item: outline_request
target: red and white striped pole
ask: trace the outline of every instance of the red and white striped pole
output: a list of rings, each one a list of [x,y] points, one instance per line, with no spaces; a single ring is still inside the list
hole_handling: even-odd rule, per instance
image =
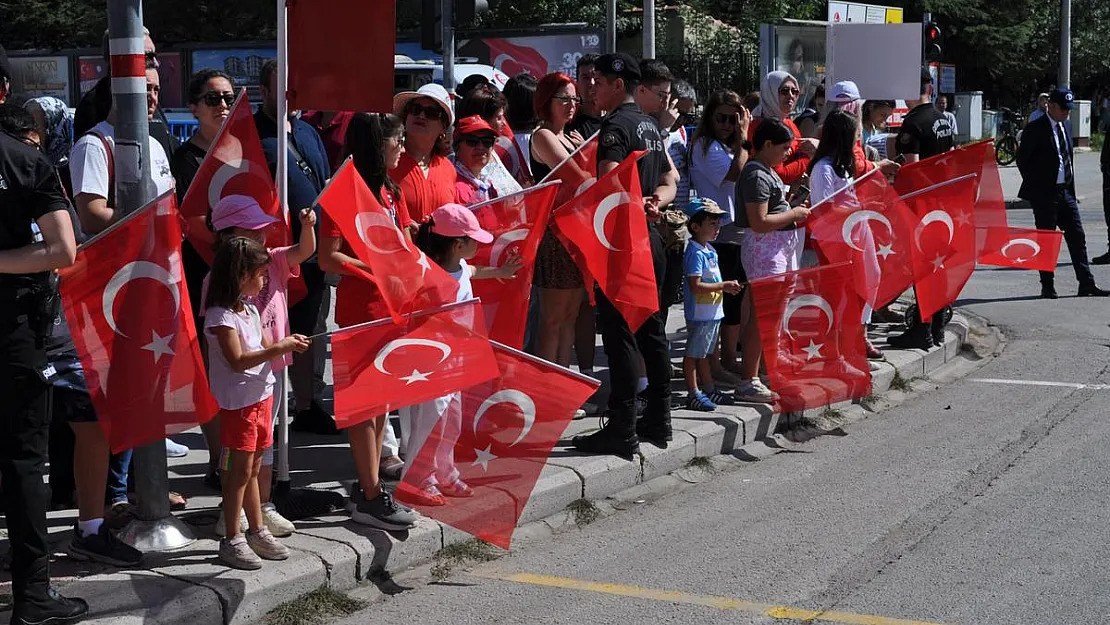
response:
[[[146,92],[145,55],[141,0],[110,0],[108,4],[109,16],[109,44],[113,106],[113,122],[115,139],[114,170],[116,208],[125,214],[135,211],[155,197],[155,190],[151,177]]]

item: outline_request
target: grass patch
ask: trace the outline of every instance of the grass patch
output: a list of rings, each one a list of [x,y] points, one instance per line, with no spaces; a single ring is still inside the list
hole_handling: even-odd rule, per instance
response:
[[[581,498],[570,503],[567,508],[574,516],[575,524],[580,527],[588,525],[597,520],[600,516],[600,511],[593,502],[585,498]]]
[[[1105,135],[1098,132],[1093,132],[1090,138],[1090,146],[1093,151],[1097,152],[1101,152],[1103,148],[1105,139]]]
[[[265,615],[264,622],[268,625],[313,625],[322,624],[338,618],[352,615],[367,606],[367,602],[359,600],[325,586],[321,587],[297,598],[282,604]]]
[[[890,389],[905,392],[910,390],[911,388],[909,381],[902,377],[900,373],[896,370],[890,385]]]
[[[832,408],[831,406],[826,406],[822,412],[821,417],[825,419],[834,420],[839,419],[843,416],[840,410]]]
[[[436,561],[431,570],[432,577],[438,581],[442,581],[447,578],[456,567],[471,562],[490,562],[500,557],[501,552],[489,543],[478,539],[469,539],[469,540],[450,544],[441,549],[435,556]]]
[[[716,468],[712,463],[711,458],[696,456],[687,462],[686,466],[687,468],[701,470],[709,472],[715,472]]]

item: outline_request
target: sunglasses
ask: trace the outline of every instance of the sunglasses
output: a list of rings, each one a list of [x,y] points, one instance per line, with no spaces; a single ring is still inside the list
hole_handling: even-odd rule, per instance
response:
[[[572,96],[562,95],[560,96],[553,96],[552,99],[560,102],[564,104],[571,104],[569,103],[580,104],[582,99]]]
[[[437,105],[424,105],[414,102],[410,102],[406,107],[407,114],[415,116],[422,114],[427,118],[443,120],[445,119],[444,111]]]
[[[160,67],[160,63],[158,58],[156,52],[150,51],[144,53],[145,60],[156,68]]]
[[[471,136],[467,136],[462,139],[463,143],[472,148],[476,148],[480,145],[488,149],[492,148],[495,144],[496,140],[494,137],[488,136],[477,137]]]
[[[222,93],[215,91],[210,91],[201,96],[201,100],[206,105],[210,107],[217,107],[221,102],[229,107],[233,106],[236,98],[235,94],[231,93]]]
[[[730,124],[735,125],[736,121],[736,115],[717,114],[713,117],[718,124]]]
[[[779,94],[786,95],[797,96],[801,94],[800,90],[796,88],[787,87],[779,90]]]

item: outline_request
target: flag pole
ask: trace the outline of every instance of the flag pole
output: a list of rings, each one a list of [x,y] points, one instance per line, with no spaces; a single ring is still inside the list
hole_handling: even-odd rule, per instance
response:
[[[288,134],[285,130],[285,124],[288,117],[287,95],[288,81],[288,29],[286,0],[277,0],[277,49],[278,65],[277,78],[277,165],[275,182],[279,201],[285,216],[286,223],[289,223],[288,194]],[[282,396],[278,398],[277,449],[277,483],[273,491],[288,488],[291,480],[289,462],[289,429],[288,396],[290,388],[289,366],[282,368],[283,382],[281,386]]]

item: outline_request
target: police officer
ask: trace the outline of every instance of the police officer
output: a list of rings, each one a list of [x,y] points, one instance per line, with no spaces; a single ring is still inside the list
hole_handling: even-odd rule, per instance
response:
[[[634,334],[620,313],[600,292],[597,299],[604,346],[611,371],[611,392],[609,402],[609,419],[604,428],[590,435],[575,437],[573,446],[584,453],[614,454],[630,461],[638,451],[641,438],[665,449],[672,436],[670,417],[670,387],[671,367],[663,318],[659,312],[649,317]],[[644,194],[645,218],[653,224],[660,220],[660,208],[674,201],[677,180],[664,143],[664,135],[657,121],[643,113],[634,98],[641,76],[639,63],[626,53],[602,55],[595,64],[599,75],[597,86],[599,107],[610,112],[600,127],[597,172],[599,177],[613,170],[634,151],[645,150],[649,151],[638,163],[641,186]],[[663,239],[656,227],[649,227],[649,237],[657,288],[663,283],[665,260]],[[646,369],[647,385],[642,395],[646,403],[641,421],[636,425],[636,404],[641,356]]]
[[[46,522],[47,490],[43,481],[49,424],[49,381],[55,374],[47,362],[45,344],[57,312],[58,295],[51,279],[51,271],[74,263],[76,246],[66,200],[53,167],[47,157],[17,138],[0,131],[0,397],[4,398],[0,410],[0,475],[12,554],[13,625],[48,623],[58,625],[80,621],[89,611],[84,600],[64,598],[50,587]],[[32,224],[36,225],[39,235],[33,233]]]
[[[933,78],[926,68],[921,75],[921,92],[919,100],[906,102],[912,109],[905,117],[895,142],[896,150],[902,162],[911,163],[943,153],[953,149],[955,131],[946,115],[932,104]],[[919,319],[911,329],[901,335],[890,337],[887,342],[891,347],[901,349],[914,348],[928,350],[934,345],[943,346],[946,309],[934,314],[930,321],[924,322]]]

